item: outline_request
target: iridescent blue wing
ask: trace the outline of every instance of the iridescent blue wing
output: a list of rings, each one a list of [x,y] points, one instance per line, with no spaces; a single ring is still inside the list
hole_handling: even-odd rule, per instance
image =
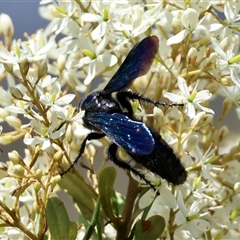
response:
[[[110,94],[110,93],[129,88],[135,78],[146,74],[149,70],[151,66],[159,47],[159,42],[158,37],[154,36],[149,36],[144,39],[136,45],[131,50],[122,64],[118,70],[103,90],[101,94]]]
[[[102,132],[105,133],[108,138],[116,144],[124,149],[125,151],[137,154],[142,155],[148,154],[152,152],[154,148],[154,140],[150,131],[144,123],[131,120],[125,115],[119,113],[115,113],[111,114],[103,112],[93,112],[87,114],[87,120]]]

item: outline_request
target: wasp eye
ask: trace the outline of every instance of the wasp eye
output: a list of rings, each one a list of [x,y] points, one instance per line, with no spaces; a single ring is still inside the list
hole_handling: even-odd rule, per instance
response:
[[[89,103],[91,103],[93,99],[95,96],[95,94],[88,94],[84,99],[83,97],[82,103],[81,101],[80,107],[82,110],[86,110],[87,107]]]

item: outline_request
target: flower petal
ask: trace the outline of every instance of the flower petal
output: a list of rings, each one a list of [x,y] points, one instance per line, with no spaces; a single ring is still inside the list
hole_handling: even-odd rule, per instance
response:
[[[192,103],[187,103],[186,108],[187,115],[191,118],[189,119],[191,119],[195,117],[196,113],[195,109]]]
[[[167,188],[163,186],[160,190],[161,194],[159,197],[161,197],[164,203],[171,208],[175,208],[177,207],[177,203],[175,198],[171,191]]]
[[[109,54],[103,54],[105,55],[100,55],[98,56],[98,60],[104,64],[106,66],[110,66],[110,67],[116,64],[117,62],[117,57],[113,55]]]
[[[100,15],[88,13],[83,13],[85,14],[82,14],[81,18],[83,21],[90,22],[97,22],[102,21],[102,17]]]
[[[190,94],[189,89],[188,91],[188,87],[184,78],[180,77],[178,77],[178,85],[181,91],[185,97],[185,98],[189,98]]]
[[[90,84],[90,83],[95,76],[96,72],[96,61],[92,62],[91,62],[89,66],[88,73],[87,77],[85,78],[84,83],[86,85]]]
[[[167,92],[164,94],[164,97],[169,99],[170,101],[175,102],[179,102],[184,99],[184,97],[173,93]]]
[[[106,34],[107,28],[107,24],[104,20],[104,22],[102,22],[92,31],[91,36],[93,40],[96,40],[100,38]]]
[[[177,34],[172,37],[171,37],[167,40],[166,44],[169,45],[180,43],[184,38],[185,40],[185,38],[190,32],[189,30],[185,29],[181,31]]]
[[[198,22],[198,15],[196,11],[197,10],[195,10],[191,8],[187,8],[187,9],[183,14],[181,17],[181,19],[183,26],[187,29],[191,31],[194,31],[196,29]]]
[[[66,105],[70,103],[75,97],[75,94],[68,94],[66,95],[65,95],[61,97],[58,99],[57,100],[55,103],[57,105]]]

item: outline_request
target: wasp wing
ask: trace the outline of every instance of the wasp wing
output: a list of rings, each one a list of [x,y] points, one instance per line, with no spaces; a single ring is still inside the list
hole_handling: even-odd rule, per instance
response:
[[[111,114],[103,112],[94,112],[87,114],[87,118],[89,122],[101,131],[105,133],[108,138],[116,144],[124,149],[125,151],[137,154],[142,155],[148,154],[152,152],[154,148],[154,140],[150,131],[146,125],[142,122],[134,121],[130,119],[124,115],[119,113],[115,113]]]
[[[149,70],[151,66],[159,47],[159,42],[158,37],[154,36],[149,36],[144,39],[133,47],[120,67],[103,90],[101,94],[110,94],[110,93],[129,88],[135,78],[146,74]]]

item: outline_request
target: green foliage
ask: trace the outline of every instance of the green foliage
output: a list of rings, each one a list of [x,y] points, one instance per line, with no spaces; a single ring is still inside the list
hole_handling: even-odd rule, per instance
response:
[[[75,222],[71,222],[69,219],[66,209],[63,202],[61,202],[57,197],[53,197],[48,199],[46,207],[46,216],[47,222],[51,235],[51,239],[56,240],[62,239],[69,240],[76,239],[77,233],[77,225]]]

